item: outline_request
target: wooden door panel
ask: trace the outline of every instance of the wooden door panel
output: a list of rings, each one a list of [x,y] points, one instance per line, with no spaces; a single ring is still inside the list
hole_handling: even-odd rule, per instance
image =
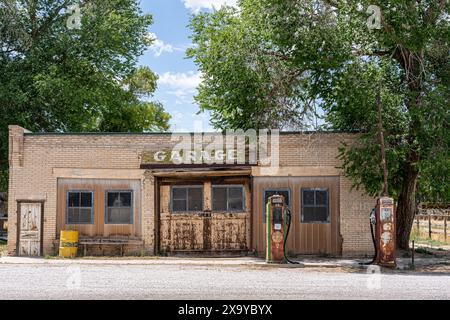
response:
[[[20,217],[19,215],[20,223],[18,249],[18,254],[22,256],[37,256],[41,255],[41,233],[42,211],[42,203],[21,203],[20,206]]]

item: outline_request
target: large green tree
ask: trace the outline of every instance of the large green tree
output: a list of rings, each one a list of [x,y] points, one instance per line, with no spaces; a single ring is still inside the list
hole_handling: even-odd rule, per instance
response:
[[[165,112],[161,104],[150,99],[156,88],[157,77],[150,69],[137,67],[137,59],[152,41],[147,35],[148,26],[152,23],[152,17],[142,13],[137,0],[1,0],[0,5],[0,169],[3,178],[0,184],[0,190],[6,190],[8,124],[17,124],[34,131],[135,131],[167,130],[170,116]]]
[[[319,123],[320,128],[361,132],[359,139],[352,145],[342,147],[341,156],[344,172],[353,180],[355,187],[363,187],[368,194],[377,195],[382,191],[383,176],[378,135],[376,97],[380,95],[383,107],[382,120],[385,132],[390,194],[397,200],[397,239],[399,248],[408,249],[410,233],[419,197],[450,202],[450,54],[449,2],[444,0],[394,0],[390,1],[364,0],[294,0],[288,1],[266,0],[240,0],[238,8],[225,7],[217,11],[192,16],[191,25],[195,46],[187,52],[199,66],[204,78],[196,98],[202,110],[211,110],[213,124],[218,128],[304,128]]]

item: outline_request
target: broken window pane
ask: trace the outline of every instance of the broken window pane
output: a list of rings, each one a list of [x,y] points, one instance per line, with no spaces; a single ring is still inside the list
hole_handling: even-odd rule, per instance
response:
[[[107,209],[105,223],[110,224],[132,224],[133,222],[132,196],[132,191],[108,191],[107,194]]]

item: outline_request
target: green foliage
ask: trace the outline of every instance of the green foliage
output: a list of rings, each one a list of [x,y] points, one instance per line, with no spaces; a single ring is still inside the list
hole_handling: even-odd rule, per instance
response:
[[[7,125],[16,124],[36,132],[53,131],[60,132],[75,131],[140,131],[167,130],[169,116],[158,102],[148,101],[156,88],[157,76],[147,68],[137,68],[137,59],[151,42],[147,36],[147,28],[152,22],[152,16],[143,14],[136,0],[87,0],[83,1],[67,0],[4,0],[0,4],[0,114],[0,172],[7,172]],[[73,12],[66,10],[72,5],[79,3],[81,8],[81,28],[68,28],[67,23],[73,16]],[[6,190],[5,180],[1,179],[0,190]]]
[[[380,91],[383,108],[383,124],[385,132],[390,194],[399,199],[402,192],[410,192],[406,186],[418,182],[420,196],[425,199],[450,200],[450,168],[449,164],[450,136],[449,130],[450,114],[450,35],[449,2],[440,0],[414,1],[406,0],[384,1],[343,1],[323,0],[313,1],[241,0],[239,9],[224,8],[214,12],[193,16],[190,26],[194,33],[192,38],[195,46],[187,52],[198,65],[205,79],[196,98],[202,110],[210,110],[213,116],[212,123],[216,128],[305,128],[314,124],[314,119],[320,120],[314,128],[364,132],[355,144],[342,147],[340,155],[345,173],[352,178],[355,188],[363,187],[369,194],[376,195],[381,191],[382,177],[375,97]],[[374,28],[373,12],[367,12],[371,5],[379,6],[381,14],[380,29]]]

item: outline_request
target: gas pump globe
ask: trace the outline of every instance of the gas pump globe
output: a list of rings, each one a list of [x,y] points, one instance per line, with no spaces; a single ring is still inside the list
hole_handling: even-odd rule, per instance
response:
[[[284,197],[280,195],[275,195],[270,197],[266,206],[266,253],[266,262],[271,263],[285,263],[284,254],[285,225],[285,209]]]

